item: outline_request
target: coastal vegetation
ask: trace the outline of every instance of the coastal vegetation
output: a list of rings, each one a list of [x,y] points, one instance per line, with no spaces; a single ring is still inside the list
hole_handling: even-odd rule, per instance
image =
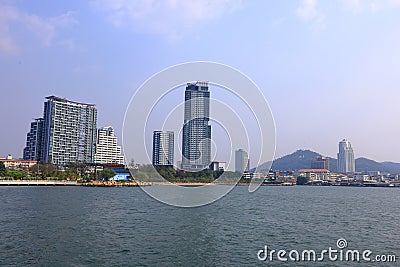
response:
[[[97,170],[95,174],[93,167],[83,163],[70,163],[62,168],[60,168],[53,164],[44,162],[40,162],[28,169],[22,170],[17,169],[7,170],[4,166],[3,162],[0,162],[0,179],[13,180],[63,180],[87,182],[97,180],[107,181],[116,175],[115,171],[111,169]],[[154,166],[150,164],[145,164],[141,165],[135,164],[130,164],[130,169],[133,179],[142,182],[163,182],[166,180],[173,183],[191,183],[193,182],[208,183],[212,182],[218,178],[220,182],[225,183],[237,182],[238,178],[241,177],[241,173],[237,172],[218,170],[220,171],[214,171],[207,169],[200,171],[192,172],[167,166]],[[241,178],[239,182],[245,183],[250,180]]]
[[[301,176],[298,176],[296,182],[297,185],[304,185],[308,183],[309,181],[309,179],[305,177]]]
[[[87,164],[81,163],[71,163],[67,164],[64,168],[60,169],[56,165],[49,163],[44,162],[40,162],[28,169],[23,170],[13,169],[7,170],[5,167],[3,162],[0,162],[0,179],[7,179],[40,180],[60,180],[83,181],[88,181],[98,179],[104,180],[108,180],[117,174],[113,169],[105,169],[100,171],[96,171],[96,175],[90,168]]]
[[[166,180],[170,182],[184,183],[197,182],[207,183],[212,182],[218,178],[220,178],[221,182],[228,182],[236,180],[242,174],[238,172],[233,172],[220,170],[218,171],[214,171],[207,169],[201,171],[193,172],[188,171],[174,168],[169,166],[154,166],[150,164],[146,164],[144,165],[137,165],[137,168],[131,169],[134,179],[141,181],[162,182],[160,175]],[[223,173],[224,175],[221,177]]]
[[[3,176],[5,176],[6,172],[6,170],[5,166],[3,162],[0,162],[0,177]]]

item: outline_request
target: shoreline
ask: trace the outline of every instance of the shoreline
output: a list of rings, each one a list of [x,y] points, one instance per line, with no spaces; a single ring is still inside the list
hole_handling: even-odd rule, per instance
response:
[[[151,186],[174,186],[195,187],[207,185],[215,186],[219,185],[226,186],[249,186],[249,183],[214,183],[192,182],[177,182],[173,183],[167,182],[148,182],[126,181],[94,181],[88,182],[49,180],[0,180],[0,187],[5,186],[73,186],[96,187],[128,187]],[[299,185],[288,183],[284,183],[280,184],[261,184],[260,186],[286,187],[289,186],[313,186],[331,187],[329,186],[338,187],[371,187],[400,188],[400,183],[391,184],[383,183],[350,184],[329,184]]]

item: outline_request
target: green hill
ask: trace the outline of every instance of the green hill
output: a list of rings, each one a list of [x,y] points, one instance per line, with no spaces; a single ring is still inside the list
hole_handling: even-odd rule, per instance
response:
[[[311,162],[322,154],[309,150],[298,150],[293,153],[274,160],[272,164],[272,169],[284,171],[285,170],[295,171],[301,169],[306,169],[311,167]],[[356,172],[378,171],[386,173],[400,173],[400,163],[388,162],[377,162],[373,160],[361,157],[356,159],[355,162]],[[329,157],[330,163],[330,171],[335,172],[337,171],[337,159]],[[262,163],[258,168],[259,170],[263,170],[267,169],[270,163]]]

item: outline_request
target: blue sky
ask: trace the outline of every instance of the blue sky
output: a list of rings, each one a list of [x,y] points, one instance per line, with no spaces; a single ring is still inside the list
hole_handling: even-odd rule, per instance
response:
[[[399,121],[400,79],[400,0],[362,1],[353,0],[323,1],[237,1],[233,0],[193,1],[170,0],[162,1],[50,1],[0,1],[0,70],[2,129],[0,136],[0,157],[10,153],[17,157],[21,156],[31,119],[42,116],[44,97],[50,95],[96,104],[98,108],[98,127],[112,125],[121,137],[124,112],[134,91],[151,75],[171,65],[194,60],[214,61],[230,65],[248,75],[261,89],[268,100],[275,118],[277,138],[277,157],[302,148],[308,148],[330,156],[336,156],[338,143],[343,138],[349,139],[354,147],[356,157],[366,157],[380,161],[400,161],[400,125]]]

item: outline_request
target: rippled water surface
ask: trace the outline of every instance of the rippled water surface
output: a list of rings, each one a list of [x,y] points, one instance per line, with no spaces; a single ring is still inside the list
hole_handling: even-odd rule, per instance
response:
[[[336,248],[336,241],[341,237],[348,241],[348,249],[371,250],[374,254],[395,254],[400,257],[400,188],[306,187],[262,187],[254,193],[248,193],[247,186],[236,187],[230,194],[213,204],[196,208],[176,208],[160,203],[146,195],[140,188],[34,187],[0,187],[0,266],[95,266],[246,266],[268,265],[299,266],[374,266],[372,263],[325,262],[313,263],[289,262],[285,264],[276,260],[264,262],[258,260],[256,253],[266,245],[271,249],[298,250],[311,249],[318,250]],[[380,263],[375,266],[397,266],[400,260],[397,256],[397,263]]]

